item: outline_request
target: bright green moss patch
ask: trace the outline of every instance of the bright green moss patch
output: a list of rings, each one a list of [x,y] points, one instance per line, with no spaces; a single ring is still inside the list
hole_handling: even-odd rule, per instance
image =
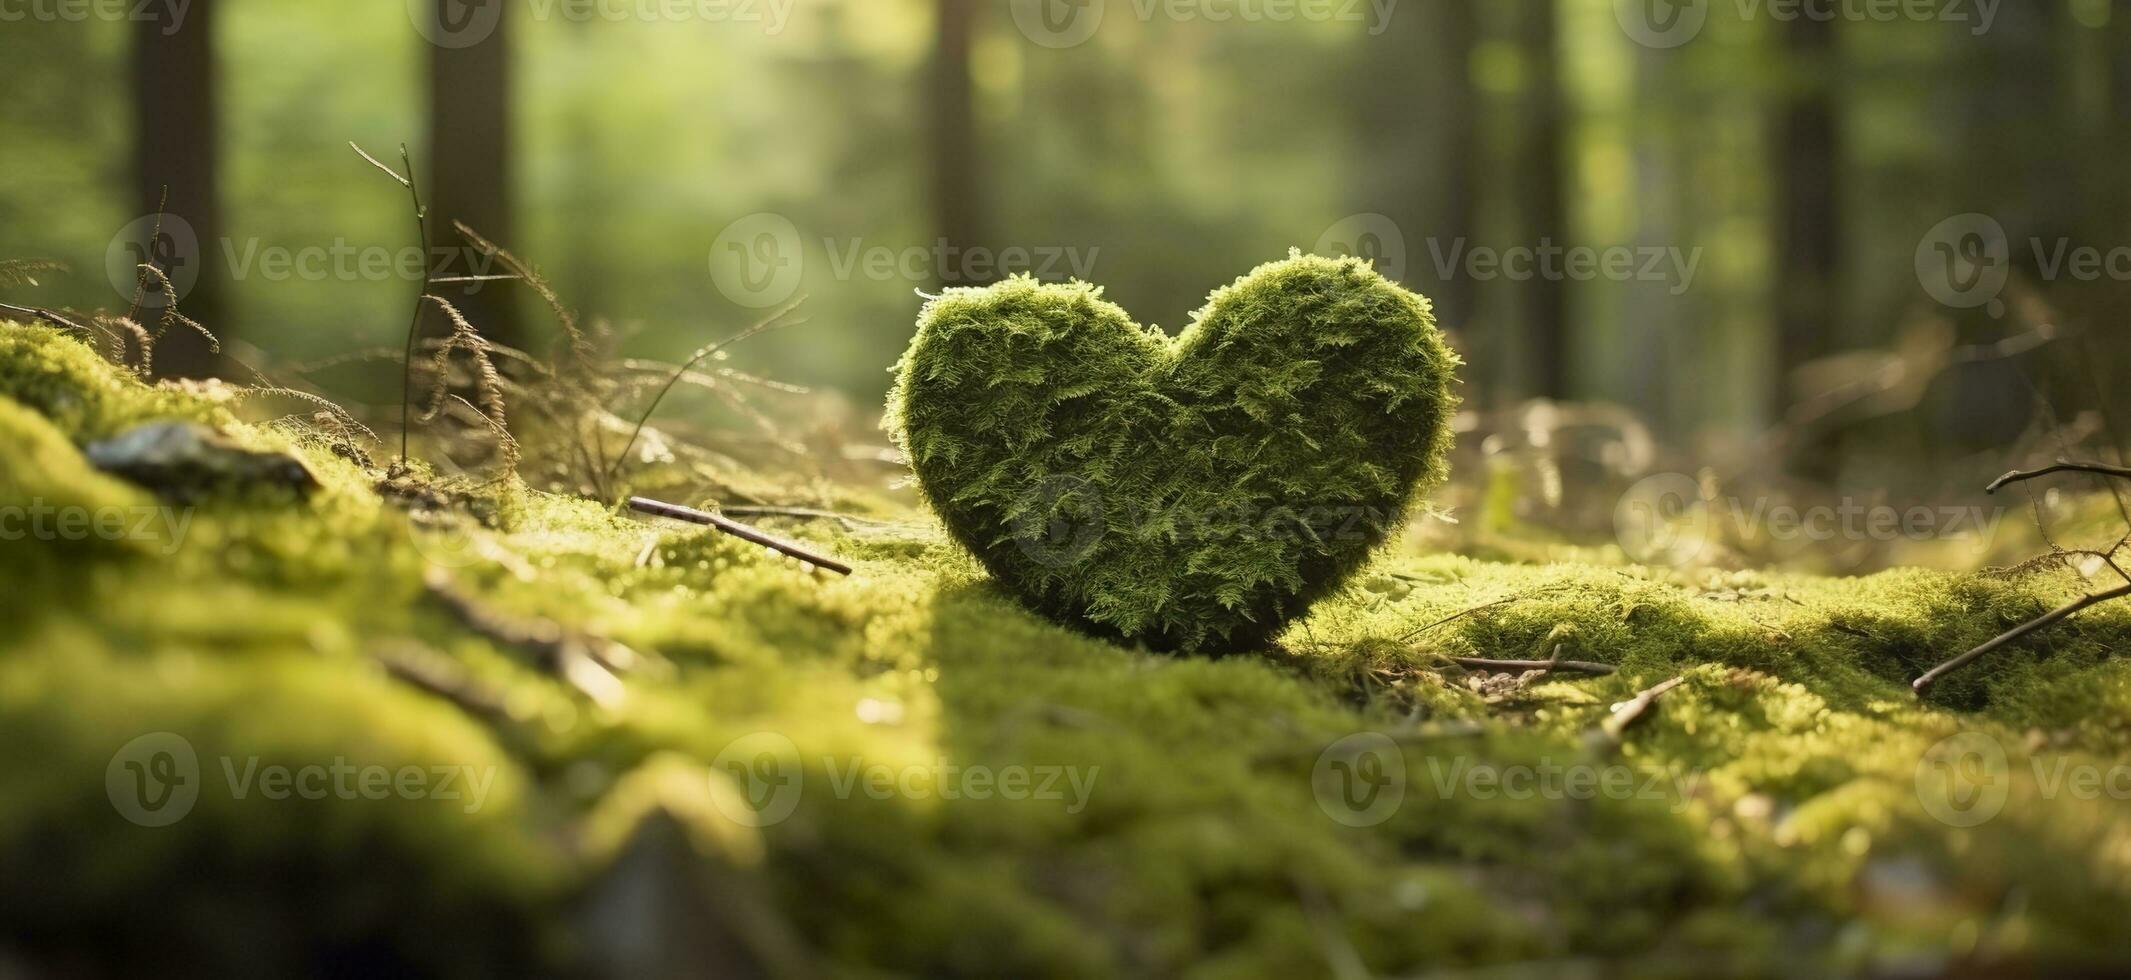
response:
[[[851,578],[816,577],[736,541],[518,487],[439,488],[419,507],[299,431],[237,425],[241,441],[300,454],[323,484],[309,499],[239,495],[200,501],[177,548],[144,542],[7,541],[0,595],[20,596],[0,647],[0,912],[11,958],[134,972],[173,960],[259,972],[649,971],[680,956],[729,972],[948,975],[1323,975],[1356,965],[1380,976],[1555,961],[1663,975],[2108,969],[2131,961],[2131,817],[2121,799],[2082,795],[2070,774],[2131,766],[2131,669],[2111,654],[2131,641],[2131,610],[2106,606],[1972,666],[1921,705],[1905,686],[1916,670],[2062,598],[2080,584],[2054,574],[1999,580],[1902,571],[1859,580],[1483,562],[1392,548],[1269,644],[1225,659],[1163,655],[1095,638],[1034,614],[915,511],[883,526],[790,521],[776,528],[855,561]],[[96,509],[154,501],[84,466],[75,444],[168,407],[181,416],[214,411],[113,374],[50,330],[0,325],[7,357],[77,372],[0,368],[41,391],[0,393],[0,470],[7,493]],[[179,737],[198,760],[197,799],[168,827],[129,821],[128,744],[159,731]],[[459,772],[450,790],[271,797],[244,772]],[[1618,664],[1614,676],[1488,677],[1451,666],[1445,656],[1544,657]],[[1614,703],[1678,674],[1687,678],[1614,744],[1592,734]],[[1377,782],[1340,782],[1341,740],[1360,732],[1390,739]],[[575,643],[543,644],[472,626],[440,589],[496,621],[550,624]],[[1359,827],[1348,817],[1393,772],[1399,801]],[[1948,753],[1996,745],[2003,765],[1960,770]],[[1971,809],[1978,787],[2004,790],[1992,818],[1962,827]],[[52,423],[37,405],[73,405],[77,422]],[[1975,786],[1938,781],[1961,770],[1994,777]]]
[[[891,397],[890,424],[945,526],[1005,585],[1054,618],[1164,649],[1213,650],[1256,646],[1349,576],[1401,521],[1416,493],[1440,478],[1448,445],[1455,358],[1437,332],[1428,302],[1384,279],[1362,261],[1299,256],[1264,265],[1214,294],[1175,340],[1135,322],[1085,282],[1050,286],[1022,276],[984,289],[956,289],[927,304]]]

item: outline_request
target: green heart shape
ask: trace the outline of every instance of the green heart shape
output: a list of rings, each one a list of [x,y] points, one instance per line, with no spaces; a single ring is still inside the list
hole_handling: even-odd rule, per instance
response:
[[[1035,609],[1064,622],[1164,650],[1228,651],[1258,645],[1348,578],[1402,522],[1406,507],[1444,475],[1457,359],[1435,327],[1429,301],[1381,277],[1365,261],[1290,254],[1216,291],[1176,338],[1139,324],[1086,283],[1046,284],[1021,276],[987,287],[950,289],[923,307],[913,344],[897,365],[887,422],[947,530],[1008,589]]]

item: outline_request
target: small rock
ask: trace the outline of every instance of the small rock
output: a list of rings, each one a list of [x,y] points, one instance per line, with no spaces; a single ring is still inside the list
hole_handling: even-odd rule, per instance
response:
[[[85,453],[94,466],[154,490],[165,497],[190,497],[222,485],[247,486],[262,485],[283,487],[305,496],[319,486],[314,476],[299,459],[284,453],[254,451],[237,445],[221,432],[202,424],[179,421],[161,421],[142,424],[111,438],[90,444]]]

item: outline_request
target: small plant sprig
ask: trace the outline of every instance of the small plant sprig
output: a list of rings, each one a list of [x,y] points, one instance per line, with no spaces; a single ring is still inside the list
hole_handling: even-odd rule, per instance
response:
[[[402,361],[403,371],[400,454],[398,466],[408,466],[411,459],[409,445],[413,412],[413,375],[416,350],[425,305],[433,300],[448,309],[448,304],[431,296],[432,289],[439,285],[516,280],[516,275],[435,276],[425,272],[424,281],[416,296],[406,337]],[[425,252],[424,269],[429,269],[426,252],[429,247],[428,211],[421,198],[409,152],[403,142],[399,148],[404,174],[391,168],[352,141],[348,144],[361,158],[405,188],[410,195],[417,235],[417,247]]]
[[[803,296],[776,311],[769,317],[726,339],[700,348],[671,374],[639,415],[629,438],[611,461],[607,462],[602,475],[603,484],[611,486],[650,418],[673,388],[699,364],[729,347],[773,330],[800,325],[806,321],[786,319],[806,300]]]

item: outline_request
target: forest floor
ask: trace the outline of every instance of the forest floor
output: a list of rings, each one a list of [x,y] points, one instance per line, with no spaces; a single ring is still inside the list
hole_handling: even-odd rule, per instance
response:
[[[482,488],[383,475],[306,426],[242,422],[211,386],[146,386],[52,328],[0,324],[0,505],[10,516],[0,590],[0,967],[122,972],[171,961],[270,972],[418,971],[708,975],[1380,976],[1495,967],[1537,973],[1932,974],[2131,963],[2131,659],[2131,608],[2102,606],[1965,668],[1920,702],[1908,682],[1931,665],[2078,594],[2081,581],[2057,569],[1993,577],[1901,569],[1861,578],[1480,561],[1399,544],[1265,652],[1214,659],[1129,650],[1035,618],[1005,596],[921,513],[883,503],[860,519],[765,522],[856,566],[835,577],[723,535],[506,483]],[[82,446],[169,417],[209,422],[241,445],[301,458],[317,489],[229,477],[173,501],[92,467]],[[1615,672],[1534,674],[1458,666],[1450,657],[1592,661]],[[1640,713],[1616,707],[1679,677]]]

